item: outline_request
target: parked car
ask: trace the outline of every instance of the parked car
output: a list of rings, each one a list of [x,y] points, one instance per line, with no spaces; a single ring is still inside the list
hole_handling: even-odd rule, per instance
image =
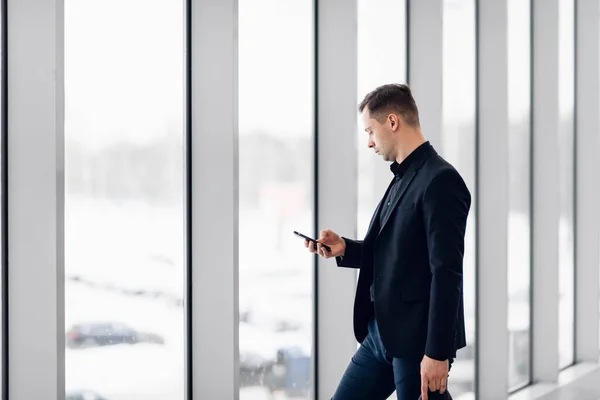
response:
[[[120,344],[133,344],[142,342],[146,342],[160,344],[164,344],[164,339],[158,335],[149,333],[141,332],[135,330],[122,323],[92,323],[90,324],[77,324],[72,326],[66,333],[66,345],[70,348],[80,348]]]
[[[272,396],[276,392],[282,393],[287,397],[297,397],[308,398],[310,391],[311,379],[310,375],[311,371],[311,357],[298,348],[291,347],[278,350],[276,362],[265,371],[264,384],[270,391]]]

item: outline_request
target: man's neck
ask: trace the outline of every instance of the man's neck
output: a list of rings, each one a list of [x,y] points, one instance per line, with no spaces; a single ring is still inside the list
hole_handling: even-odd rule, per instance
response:
[[[400,163],[404,160],[415,150],[424,143],[427,142],[423,136],[420,132],[411,133],[407,134],[403,143],[398,143],[398,153],[396,158],[396,162]]]

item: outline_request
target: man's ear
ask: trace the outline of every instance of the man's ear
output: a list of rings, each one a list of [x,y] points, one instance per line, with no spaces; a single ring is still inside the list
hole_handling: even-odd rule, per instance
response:
[[[389,114],[388,117],[388,123],[390,124],[390,128],[394,131],[398,130],[400,126],[400,122],[401,124],[399,117],[395,114]]]

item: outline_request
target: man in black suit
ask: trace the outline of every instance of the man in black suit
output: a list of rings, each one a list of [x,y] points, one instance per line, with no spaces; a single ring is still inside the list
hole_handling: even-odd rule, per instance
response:
[[[459,173],[439,155],[424,137],[420,129],[418,110],[410,90],[406,85],[390,84],[379,87],[367,95],[359,106],[368,140],[368,145],[386,161],[390,161],[393,178],[375,212],[364,240],[360,241],[342,237],[330,230],[322,231],[317,247],[305,240],[305,246],[325,258],[335,257],[338,266],[361,269],[354,304],[354,334],[361,345],[353,357],[334,395],[333,400],[366,399],[370,400],[387,399],[395,389],[399,400],[416,400],[421,394],[424,400],[442,399],[446,395],[448,374],[457,350],[466,345],[463,304],[463,259],[465,230],[472,197]],[[320,243],[331,246],[328,252]]]

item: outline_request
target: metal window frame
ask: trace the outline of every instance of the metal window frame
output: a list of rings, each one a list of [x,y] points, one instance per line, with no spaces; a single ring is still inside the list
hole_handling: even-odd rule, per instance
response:
[[[185,125],[184,152],[184,198],[185,244],[184,303],[184,363],[185,399],[190,400],[194,399],[194,390],[193,379],[194,375],[193,332],[192,326],[193,316],[193,256],[192,235],[193,229],[192,218],[193,212],[192,181],[192,138],[193,116],[192,99],[192,25],[193,21],[191,12],[193,0],[183,0],[184,4],[185,22],[184,45],[185,49],[184,92]]]
[[[560,213],[559,188],[555,181],[559,173],[558,158],[559,95],[557,83],[559,76],[559,34],[551,35],[547,32],[558,32],[559,7],[558,0],[534,0],[532,11],[533,25],[533,55],[532,62],[533,78],[532,127],[533,170],[532,249],[532,302],[531,306],[532,320],[532,382],[556,382],[558,377],[559,353],[558,355],[559,306],[558,257],[558,220]]]
[[[509,124],[508,95],[508,0],[479,0],[476,5],[477,33],[476,45],[477,57],[477,124],[477,179],[476,190],[478,203],[477,210],[477,265],[482,267],[477,268],[477,371],[477,398],[504,398],[508,391],[508,332],[507,328],[508,302],[497,300],[506,298],[508,282],[507,271],[509,200],[508,136]]]
[[[7,245],[9,271],[8,280],[8,381],[2,384],[10,400],[27,400],[37,398],[65,398],[64,271],[64,0],[8,0],[4,6],[6,26],[5,31],[5,76],[6,94],[4,130],[7,136],[5,184],[7,189],[4,207],[8,207]]]
[[[239,317],[238,228],[239,220],[238,189],[238,85],[237,26],[238,0],[192,0],[188,4],[190,31],[188,49],[191,59],[187,64],[189,69],[188,114],[189,149],[187,155],[191,164],[188,191],[189,243],[188,256],[194,255],[189,261],[191,276],[191,330],[192,371],[190,375],[194,399],[239,399]],[[221,121],[217,126],[214,121]]]
[[[319,187],[318,183],[319,175],[319,98],[318,90],[319,86],[319,0],[313,0],[313,39],[314,63],[313,68],[314,78],[313,97],[314,95],[313,114],[313,223],[313,237],[317,239],[320,228],[319,213]],[[312,308],[313,326],[311,371],[312,387],[315,399],[319,399],[321,376],[321,371],[319,363],[320,345],[319,335],[320,327],[319,308],[320,306],[318,293],[319,289],[319,262],[318,257],[315,253],[313,260],[313,301]],[[325,381],[329,378],[325,376],[323,378]]]
[[[7,0],[0,1],[0,36],[1,56],[0,65],[0,95],[2,99],[0,113],[0,149],[1,153],[0,160],[0,211],[1,215],[0,236],[1,267],[0,276],[1,293],[0,300],[0,320],[2,332],[0,345],[1,369],[0,377],[1,383],[0,395],[2,399],[8,399],[8,300],[8,190],[8,165],[7,161],[8,129],[6,116],[8,112],[7,102],[8,96],[7,55]]]
[[[600,10],[600,3],[596,1],[576,0],[575,7],[575,141],[575,286],[575,362],[598,362],[599,308],[598,302],[589,299],[598,299],[600,292],[599,288],[600,246],[599,238],[600,214],[597,206],[600,202],[600,193],[597,172],[600,168],[597,155],[600,150],[600,121],[598,117],[600,106],[600,24],[598,17]]]
[[[357,234],[358,181],[356,140],[352,139],[356,133],[357,95],[357,0],[315,0],[316,24],[316,62],[315,167],[315,236],[322,229],[329,227],[341,235],[353,237]],[[326,260],[319,257],[316,261],[316,283],[314,295],[316,304],[316,351],[314,355],[316,364],[315,399],[327,399],[332,396],[340,379],[357,347],[353,332],[353,305],[356,282],[356,271],[337,267],[333,259]]]

